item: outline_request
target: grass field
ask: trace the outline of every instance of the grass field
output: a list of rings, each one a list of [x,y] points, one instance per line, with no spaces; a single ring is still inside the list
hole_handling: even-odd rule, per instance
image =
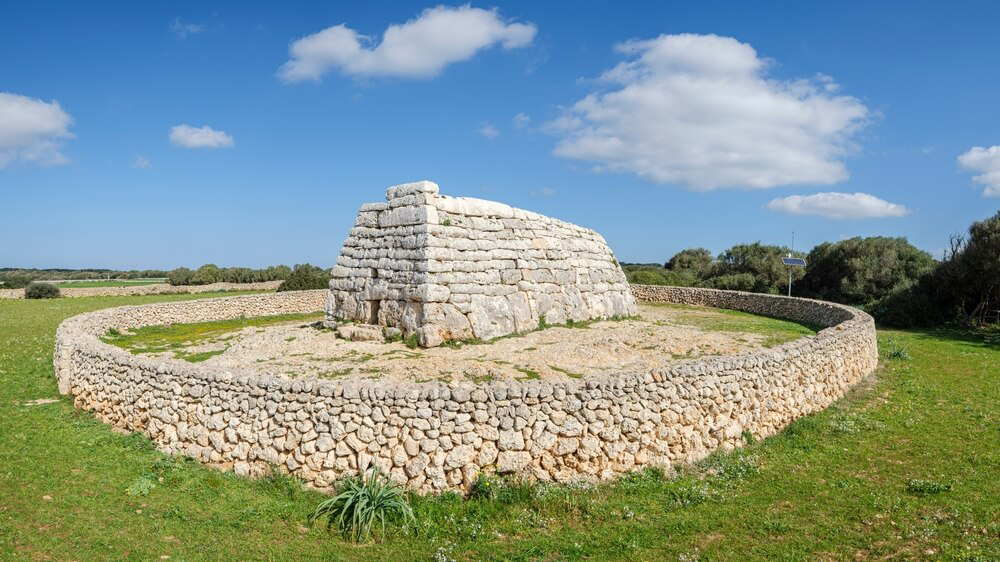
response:
[[[61,288],[87,288],[110,287],[121,287],[138,286],[167,283],[165,279],[139,279],[135,280],[99,280],[77,281],[68,281],[56,283],[54,284]]]
[[[493,499],[464,500],[455,495],[413,500],[419,526],[410,532],[395,531],[378,543],[357,546],[318,526],[310,529],[305,519],[322,497],[284,476],[250,481],[156,452],[141,435],[118,435],[57,393],[51,363],[54,330],[69,315],[108,306],[205,297],[211,295],[168,295],[148,297],[63,299],[47,301],[0,301],[0,546],[0,558],[78,560],[130,559],[215,560],[223,559],[332,560],[560,560],[933,559],[1000,560],[1000,346],[957,332],[881,332],[880,340],[905,350],[910,359],[884,359],[878,376],[824,412],[798,420],[779,435],[666,476],[650,471],[601,486],[524,486],[499,484]]]

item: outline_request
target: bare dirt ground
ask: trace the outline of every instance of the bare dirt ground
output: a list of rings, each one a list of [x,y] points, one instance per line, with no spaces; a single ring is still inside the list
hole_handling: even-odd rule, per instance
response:
[[[583,328],[553,327],[488,343],[426,349],[410,349],[402,343],[353,342],[340,339],[332,332],[301,323],[245,328],[217,340],[187,346],[182,350],[189,353],[216,352],[203,363],[234,370],[262,371],[283,377],[360,379],[379,378],[413,382],[436,381],[447,382],[470,381],[480,383],[494,380],[579,378],[585,375],[609,372],[644,372],[679,360],[704,356],[737,354],[798,337],[804,334],[781,333],[783,328],[754,326],[753,322],[733,321],[732,316],[714,309],[640,304],[640,319],[595,322]],[[718,322],[728,323],[720,331],[701,329]]]

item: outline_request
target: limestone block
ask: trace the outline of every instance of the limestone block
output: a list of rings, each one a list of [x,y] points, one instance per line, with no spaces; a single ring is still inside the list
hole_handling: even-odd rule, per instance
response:
[[[365,325],[346,324],[338,326],[337,331],[338,335],[343,338],[352,341],[384,341],[384,339],[381,327],[373,325]]]

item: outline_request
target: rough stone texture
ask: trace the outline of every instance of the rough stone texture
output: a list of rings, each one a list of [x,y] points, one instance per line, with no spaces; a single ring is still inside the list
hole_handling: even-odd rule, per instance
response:
[[[57,329],[54,361],[60,392],[73,394],[75,404],[118,428],[146,433],[165,452],[188,455],[239,474],[258,475],[274,464],[323,490],[340,476],[377,465],[409,488],[424,492],[467,489],[481,469],[496,469],[542,480],[604,479],[649,465],[666,466],[697,461],[715,450],[741,446],[743,431],[762,438],[774,434],[794,419],[826,407],[878,366],[873,318],[857,309],[819,301],[709,289],[633,286],[636,298],[729,308],[828,326],[817,334],[767,350],[733,356],[704,358],[675,363],[661,370],[586,377],[580,380],[504,382],[485,385],[428,383],[388,384],[377,379],[360,382],[287,380],[248,371],[236,373],[177,360],[138,356],[99,341],[109,328],[126,329],[144,325],[311,311],[320,309],[326,291],[290,292],[113,308],[70,317]]]
[[[283,281],[267,281],[269,282],[245,283],[227,283],[223,282],[203,285],[192,285],[176,286],[168,284],[158,284],[117,287],[60,287],[60,296],[73,298],[103,296],[126,296],[164,294],[198,293],[222,291],[274,291]],[[24,299],[24,289],[0,289],[0,298],[15,299]]]
[[[329,321],[346,319],[401,329],[406,337],[416,333],[420,346],[433,347],[446,341],[476,338],[486,340],[535,329],[542,318],[550,324],[636,315],[636,306],[624,274],[603,238],[595,231],[499,203],[477,199],[442,196],[434,182],[425,181],[389,187],[386,203],[363,204],[333,270],[326,312]]]

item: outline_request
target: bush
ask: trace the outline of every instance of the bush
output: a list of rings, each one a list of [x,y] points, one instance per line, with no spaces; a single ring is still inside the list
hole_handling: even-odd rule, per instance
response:
[[[169,284],[177,286],[184,285],[190,285],[194,272],[188,268],[180,267],[169,272],[167,276],[168,282]]]
[[[23,288],[30,284],[34,279],[31,275],[15,273],[4,274],[0,279],[3,283],[1,288],[10,289]]]
[[[290,276],[278,287],[277,291],[291,291],[300,290],[323,289],[327,288],[329,284],[330,275],[328,271],[319,267],[308,264],[296,264]]]
[[[415,522],[415,517],[401,487],[393,482],[377,468],[368,473],[367,479],[361,476],[352,476],[340,481],[337,486],[338,495],[321,503],[309,518],[310,524],[318,519],[326,519],[328,529],[335,526],[346,536],[357,542],[367,541],[377,528],[384,535],[387,523],[401,523],[405,525]]]
[[[880,301],[895,293],[909,288],[922,276],[934,268],[935,262],[930,254],[913,246],[904,238],[872,237],[856,237],[834,243],[821,243],[811,250],[807,259],[806,274],[799,286],[805,294],[819,299],[872,308]]]
[[[60,289],[55,285],[50,283],[38,282],[31,282],[25,289],[25,299],[39,299],[56,298],[60,296]]]

